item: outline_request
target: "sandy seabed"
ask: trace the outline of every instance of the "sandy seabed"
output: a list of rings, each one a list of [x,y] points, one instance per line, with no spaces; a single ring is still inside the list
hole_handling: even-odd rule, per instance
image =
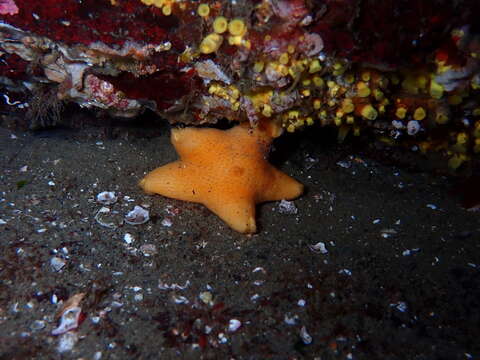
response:
[[[203,206],[144,194],[136,183],[149,171],[176,158],[166,126],[151,136],[132,134],[131,129],[121,129],[112,137],[95,127],[78,130],[48,130],[31,134],[0,128],[0,359],[368,359],[477,359],[480,355],[480,213],[466,211],[450,193],[450,179],[383,164],[363,155],[326,147],[298,145],[274,159],[281,169],[306,185],[307,193],[292,203],[267,203],[258,207],[259,234],[247,236],[234,232]],[[136,205],[148,210],[150,218],[145,224],[129,225],[123,219]],[[97,194],[106,191],[114,192],[118,200],[112,204],[99,204]],[[277,144],[275,153],[282,154],[282,144]]]

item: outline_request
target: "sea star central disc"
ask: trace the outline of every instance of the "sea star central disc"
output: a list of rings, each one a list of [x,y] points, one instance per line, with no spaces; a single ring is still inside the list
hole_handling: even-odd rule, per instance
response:
[[[237,126],[227,130],[222,130],[207,128],[185,128],[172,130],[171,140],[180,158],[179,160],[160,167],[151,172],[140,182],[140,186],[148,193],[155,193],[168,197],[203,204],[235,230],[244,233],[256,233],[255,205],[262,202],[297,198],[303,191],[303,185],[269,164],[266,159],[272,138],[267,132],[258,128],[253,130],[243,126]]]

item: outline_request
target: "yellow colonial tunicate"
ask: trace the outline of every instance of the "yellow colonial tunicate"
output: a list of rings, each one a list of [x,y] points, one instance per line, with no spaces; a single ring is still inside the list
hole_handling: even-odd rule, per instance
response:
[[[309,73],[312,74],[317,72],[321,70],[322,68],[322,67],[318,59],[316,59],[312,61],[309,66]]]
[[[448,164],[448,165],[451,169],[456,170],[461,164],[467,160],[468,160],[468,157],[464,154],[455,154],[449,159]]]
[[[280,55],[279,62],[284,65],[288,64],[289,60],[289,56],[288,53],[283,53]]]
[[[206,54],[208,54],[216,52],[220,47],[223,41],[223,37],[216,33],[212,33],[208,35],[202,40],[202,41],[199,48],[201,53]]]
[[[263,70],[265,65],[263,61],[258,61],[254,63],[253,70],[258,73],[262,72]]]
[[[371,92],[370,88],[369,88],[365,82],[361,81],[357,83],[357,95],[360,97],[366,97],[370,96]]]
[[[444,111],[437,111],[435,118],[436,123],[437,123],[441,125],[446,124],[449,120],[448,114]]]
[[[479,138],[480,140],[480,121],[478,121],[475,123],[475,127],[474,130],[473,135],[475,138]]]
[[[166,1],[164,0],[153,0],[152,3],[155,6],[159,8],[163,7],[165,5]]]
[[[379,101],[383,100],[384,99],[384,95],[382,91],[378,89],[375,89],[373,92],[373,94],[376,100]]]
[[[197,11],[198,15],[205,18],[206,16],[207,18],[210,12],[210,8],[208,4],[200,4],[198,7]]]
[[[424,108],[422,107],[418,107],[415,111],[413,115],[414,120],[420,121],[424,119],[426,116],[426,112]]]
[[[166,16],[170,16],[172,12],[172,8],[170,4],[167,4],[162,7],[162,13]]]
[[[319,99],[315,99],[313,102],[313,106],[315,110],[316,110],[320,109],[321,105],[321,100]]]
[[[476,139],[475,141],[474,150],[473,148],[474,153],[480,153],[480,139]]]
[[[396,117],[400,119],[404,119],[406,115],[407,111],[408,110],[404,107],[400,107],[396,109],[396,114],[395,112]]]
[[[323,79],[319,76],[314,76],[312,80],[313,80],[314,85],[317,87],[323,87],[325,84]]]
[[[347,83],[352,84],[355,80],[355,76],[351,73],[349,73],[344,76],[344,79]]]
[[[344,99],[342,103],[342,107],[341,107],[343,112],[347,114],[353,112],[355,107],[351,99],[347,98],[345,99]]]
[[[242,44],[242,36],[228,36],[228,41],[230,45],[234,45],[238,46]]]
[[[230,34],[234,36],[242,36],[244,35],[246,31],[246,27],[245,22],[241,19],[233,19],[228,25],[228,29]]]
[[[271,117],[272,115],[272,109],[270,105],[269,104],[265,104],[263,107],[262,114],[263,115],[266,117]]]
[[[361,75],[362,80],[366,82],[368,82],[370,80],[371,76],[369,71],[364,71]]]
[[[338,62],[333,65],[333,70],[332,74],[336,76],[342,75],[345,71],[345,69],[346,69],[342,63]]]
[[[444,87],[436,82],[436,81],[432,79],[430,83],[430,95],[435,99],[441,99],[443,95],[444,89]]]
[[[370,104],[363,106],[363,108],[361,110],[361,115],[365,118],[369,120],[374,120],[377,118],[378,114],[378,113],[374,107],[371,105]]]
[[[301,92],[301,94],[305,97],[307,97],[311,95],[311,93],[309,89],[303,89]]]
[[[462,132],[462,133],[457,134],[457,144],[461,145],[465,145],[467,143],[468,139],[468,135],[466,133]]]
[[[219,17],[216,17],[213,23],[213,29],[215,33],[220,34],[224,33],[227,30],[228,26],[228,21],[225,17],[221,16],[217,16]]]

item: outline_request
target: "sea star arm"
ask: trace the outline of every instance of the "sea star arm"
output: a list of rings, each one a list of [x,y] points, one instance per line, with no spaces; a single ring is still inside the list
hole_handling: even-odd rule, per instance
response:
[[[257,192],[257,202],[277,201],[278,200],[286,199],[288,200],[293,199],[299,196],[303,193],[304,186],[300,183],[288,175],[271,166],[270,165],[268,170],[271,175],[269,178],[270,180],[262,186],[262,191]]]
[[[208,208],[235,230],[242,233],[256,233],[255,210],[255,203],[251,200],[245,198],[243,199],[238,199],[234,202],[227,203],[219,201],[214,202],[210,201],[204,202],[204,205]]]
[[[196,185],[192,181],[192,170],[188,165],[181,161],[176,161],[158,168],[149,173],[145,178],[141,180],[140,185],[146,193],[153,193],[160,194],[164,196],[181,200],[195,202],[200,202],[199,197],[199,193],[195,190]]]

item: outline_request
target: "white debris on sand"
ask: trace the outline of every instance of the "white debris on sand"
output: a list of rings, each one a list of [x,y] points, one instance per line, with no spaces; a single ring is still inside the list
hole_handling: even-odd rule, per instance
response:
[[[98,203],[100,203],[104,205],[110,205],[115,203],[116,201],[117,203],[118,198],[115,194],[115,192],[108,191],[104,191],[104,192],[99,193],[96,198]]]
[[[146,210],[140,206],[136,205],[132,211],[128,212],[128,213],[125,217],[125,222],[131,225],[138,225],[146,223],[150,219],[148,210]]]
[[[298,213],[298,210],[293,201],[281,200],[278,206],[278,209],[279,213],[284,214],[288,214],[293,215]]]
[[[319,242],[313,245],[308,245],[309,249],[314,252],[323,254],[327,254],[328,252],[328,250],[327,250],[324,242]]]

